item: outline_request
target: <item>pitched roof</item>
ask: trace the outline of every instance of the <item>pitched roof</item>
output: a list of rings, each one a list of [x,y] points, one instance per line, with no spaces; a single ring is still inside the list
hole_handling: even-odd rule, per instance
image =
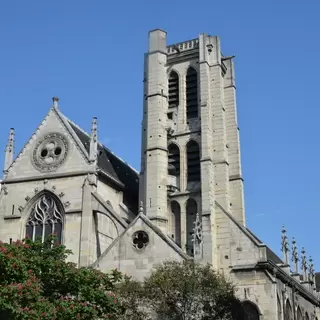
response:
[[[131,197],[138,197],[139,185],[139,175],[137,171],[124,161],[117,156],[102,144],[98,142],[98,168],[103,172],[109,176],[114,180],[118,182],[123,186],[124,190],[130,193]],[[90,147],[90,136],[76,124],[64,116],[86,150],[89,155]]]

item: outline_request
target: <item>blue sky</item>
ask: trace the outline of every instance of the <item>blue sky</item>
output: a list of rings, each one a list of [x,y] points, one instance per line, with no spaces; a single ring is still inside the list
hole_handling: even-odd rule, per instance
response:
[[[299,246],[305,246],[308,254],[312,254],[316,262],[316,267],[320,271],[320,258],[317,241],[320,210],[319,194],[320,168],[319,118],[320,114],[319,95],[320,48],[319,39],[320,22],[319,17],[320,4],[317,0],[301,1],[262,1],[250,0],[208,1],[173,0],[154,1],[60,0],[52,1],[34,0],[30,1],[2,0],[0,4],[0,84],[1,110],[0,143],[4,151],[10,126],[16,128],[16,152],[20,150],[51,107],[53,95],[60,96],[60,109],[70,118],[89,132],[92,116],[98,116],[100,140],[128,162],[138,169],[140,164],[140,129],[142,110],[143,55],[147,48],[148,31],[155,28],[165,29],[168,33],[168,43],[174,43],[194,38],[203,32],[220,36],[224,55],[236,55],[237,95],[245,191],[247,225],[278,253],[280,248],[281,226],[285,224],[290,237],[295,236]],[[0,157],[0,167],[4,165]]]

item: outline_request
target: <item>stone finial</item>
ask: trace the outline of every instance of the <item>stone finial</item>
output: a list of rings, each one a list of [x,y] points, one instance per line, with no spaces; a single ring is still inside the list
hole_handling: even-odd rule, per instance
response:
[[[194,242],[199,241],[197,242],[201,242],[202,240],[202,224],[199,217],[199,213],[196,214],[196,219],[194,223],[194,234],[193,232],[194,238]]]
[[[15,133],[14,128],[11,128],[9,132],[8,142],[7,143],[5,151],[5,157],[4,168],[4,172],[6,172],[11,165],[14,159],[14,147]]]
[[[289,245],[287,236],[285,227],[283,225],[282,230],[282,250],[285,264],[289,264]]]
[[[52,98],[53,102],[53,106],[54,108],[58,108],[58,104],[60,99],[58,97],[54,97]]]
[[[196,214],[196,219],[194,223],[193,236],[193,245],[194,257],[196,260],[202,258],[202,245],[203,241],[202,224],[200,218],[199,213]]]
[[[307,261],[305,248],[303,247],[302,246],[301,257],[301,267],[303,275],[303,280],[306,281],[308,280],[308,266]]]
[[[97,140],[97,117],[93,117],[91,131],[91,135],[92,139]]]
[[[144,214],[143,203],[143,201],[140,201],[139,210],[138,209],[138,214]]]
[[[294,265],[295,270],[293,271],[297,274],[299,273],[299,269],[298,265],[299,257],[298,250],[296,244],[296,242],[295,238],[292,238],[292,261]]]
[[[97,123],[97,119],[95,116],[92,121],[91,131],[90,148],[89,160],[93,163],[94,162],[97,160],[98,146],[98,136]]]
[[[311,256],[309,258],[308,274],[309,272],[309,283],[310,281],[313,285],[315,282],[315,272],[313,260]]]

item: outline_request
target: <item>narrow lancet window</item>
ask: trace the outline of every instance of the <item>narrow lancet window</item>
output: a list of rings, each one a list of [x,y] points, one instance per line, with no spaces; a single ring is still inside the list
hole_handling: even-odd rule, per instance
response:
[[[171,223],[172,237],[175,242],[180,246],[181,246],[181,212],[179,203],[175,201],[172,201],[171,204],[171,211],[172,215],[171,219]]]
[[[278,320],[282,320],[283,319],[282,316],[282,308],[279,296],[277,296],[277,306]]]
[[[169,95],[168,100],[169,108],[176,107],[179,105],[179,78],[178,74],[174,71],[172,71],[169,76],[168,85],[168,93]]]
[[[200,152],[198,143],[192,140],[187,144],[187,180],[188,184],[191,182],[200,182],[201,176],[200,171],[201,173],[200,166]]]
[[[194,68],[190,67],[187,72],[186,79],[186,106],[187,120],[193,119],[198,117],[198,79],[196,70]]]
[[[285,312],[285,318],[283,319],[288,320],[293,320],[293,315],[291,306],[288,300],[286,301]]]
[[[49,235],[54,234],[57,236],[57,240],[60,244],[62,241],[63,219],[62,211],[53,197],[48,194],[43,194],[36,202],[32,208],[29,218],[26,224],[26,236],[35,241],[38,238],[44,241]]]
[[[297,314],[297,320],[303,320],[303,317],[300,307],[298,307]]]
[[[194,224],[196,220],[196,216],[198,212],[198,208],[196,200],[189,198],[186,204],[186,224],[187,236],[186,251],[188,255],[193,256],[194,256],[193,242],[194,232]]]

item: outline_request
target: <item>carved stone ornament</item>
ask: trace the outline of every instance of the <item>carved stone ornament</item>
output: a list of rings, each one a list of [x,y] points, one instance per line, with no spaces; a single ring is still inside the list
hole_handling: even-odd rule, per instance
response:
[[[57,170],[59,166],[63,163],[67,156],[69,148],[67,140],[62,134],[58,133],[49,133],[42,138],[44,139],[39,140],[34,149],[32,155],[32,163],[36,169],[42,172],[51,172]]]

